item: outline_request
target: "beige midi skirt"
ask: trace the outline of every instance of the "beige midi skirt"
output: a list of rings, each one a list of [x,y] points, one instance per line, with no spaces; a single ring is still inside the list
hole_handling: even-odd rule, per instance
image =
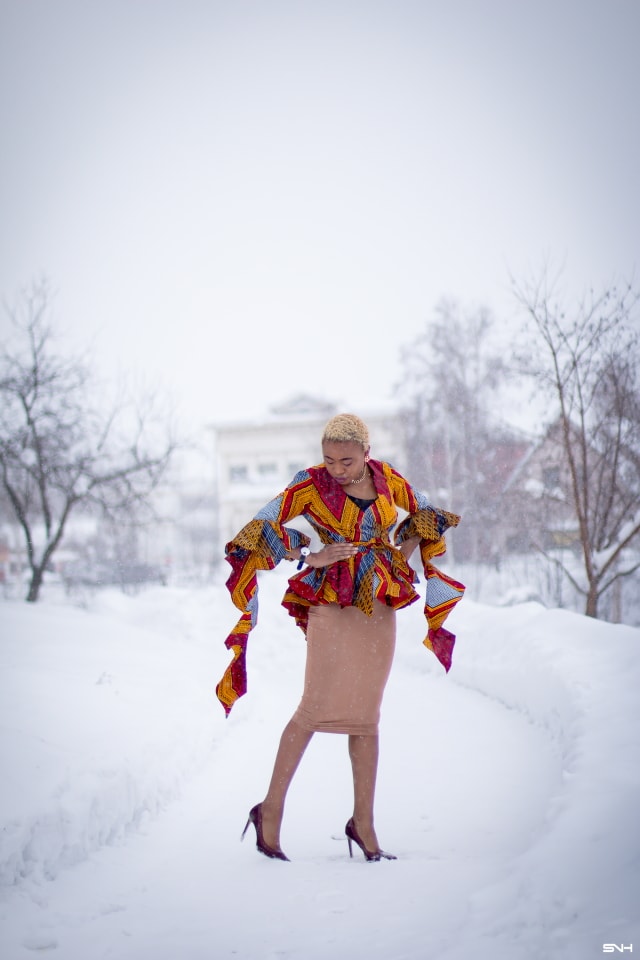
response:
[[[375,601],[373,615],[369,617],[356,607],[342,607],[334,603],[310,607],[307,631],[307,654],[303,695],[293,719],[306,730],[313,732],[329,732],[362,735],[377,734],[382,699],[394,655],[396,630],[394,609]]]

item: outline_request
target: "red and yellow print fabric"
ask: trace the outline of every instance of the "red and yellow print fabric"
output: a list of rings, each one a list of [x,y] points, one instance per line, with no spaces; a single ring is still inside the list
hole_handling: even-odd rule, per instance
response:
[[[420,599],[414,587],[415,573],[390,538],[398,519],[398,508],[409,514],[395,530],[395,542],[399,544],[409,537],[419,536],[422,562],[427,584],[425,611],[429,629],[424,641],[448,671],[455,637],[441,626],[449,612],[463,595],[464,586],[441,573],[430,561],[445,552],[444,530],[458,524],[459,516],[434,508],[388,463],[369,460],[377,499],[363,511],[321,465],[299,472],[287,488],[262,509],[226,546],[226,557],[233,570],[227,582],[234,605],[241,611],[240,619],[225,642],[234,657],[215,691],[228,715],[235,701],[247,691],[246,651],[248,635],[258,620],[258,571],[272,569],[291,549],[309,543],[309,537],[285,525],[291,518],[303,516],[324,544],[343,541],[355,542],[360,548],[354,557],[320,569],[308,567],[290,579],[282,604],[306,633],[309,606],[327,603],[356,606],[369,616],[376,600],[399,609]]]

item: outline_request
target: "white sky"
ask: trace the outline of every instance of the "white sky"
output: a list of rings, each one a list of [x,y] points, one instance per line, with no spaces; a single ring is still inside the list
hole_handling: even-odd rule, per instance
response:
[[[513,325],[514,305],[508,294],[509,270],[522,278],[547,260],[566,265],[566,276],[576,289],[632,276],[640,247],[640,56],[640,5],[634,0],[479,0],[359,2],[319,0],[0,0],[0,128],[3,140],[0,185],[0,295],[10,302],[33,278],[46,273],[57,290],[56,315],[79,344],[90,341],[104,371],[125,367],[171,391],[192,423],[254,414],[300,390],[326,395],[359,412],[388,399],[399,374],[399,348],[417,335],[443,295],[488,306]]]

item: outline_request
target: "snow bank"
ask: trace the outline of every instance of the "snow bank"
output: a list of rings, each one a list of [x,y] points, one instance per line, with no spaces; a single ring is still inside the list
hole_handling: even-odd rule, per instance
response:
[[[635,628],[609,624],[559,610],[548,611],[536,604],[501,610],[470,604],[456,622],[465,639],[457,662],[455,682],[477,690],[515,710],[543,729],[561,758],[562,776],[549,798],[545,823],[497,886],[482,892],[474,906],[486,920],[484,949],[495,958],[497,943],[504,940],[504,956],[514,960],[516,945],[520,942],[523,956],[588,956],[601,944],[638,941],[638,890],[640,886],[640,716],[640,631]],[[448,960],[463,960],[464,954],[456,950],[446,954]],[[476,933],[476,945],[483,956],[482,941]],[[501,918],[497,924],[495,904],[499,902]]]
[[[87,956],[87,944],[95,943],[96,904],[75,907],[78,891],[62,882],[75,872],[61,869],[85,859],[102,845],[118,846],[143,825],[174,821],[176,837],[191,822],[199,837],[180,834],[175,850],[186,851],[184,862],[158,874],[157,902],[146,901],[147,876],[117,902],[140,907],[123,930],[102,910],[104,957],[165,959],[183,942],[190,960],[209,957],[214,935],[221,954],[249,960],[283,951],[297,960],[347,959],[365,947],[370,960],[435,957],[439,960],[574,960],[601,955],[603,943],[639,942],[640,784],[640,630],[598,622],[531,603],[496,609],[464,600],[449,621],[459,640],[448,677],[420,643],[426,626],[418,604],[400,614],[397,656],[383,707],[381,773],[378,800],[381,834],[400,858],[374,873],[355,874],[334,842],[349,804],[348,769],[336,765],[338,738],[315,738],[312,757],[300,769],[288,811],[284,847],[295,859],[282,871],[253,852],[229,835],[228,816],[249,808],[266,784],[278,731],[297,703],[304,664],[304,640],[279,605],[284,576],[277,572],[262,578],[260,622],[249,644],[249,691],[226,722],[212,690],[229,659],[222,643],[236,616],[223,588],[195,591],[156,588],[131,599],[114,592],[97,595],[89,612],[55,604],[2,603],[0,761],[5,773],[1,804],[0,878],[5,885],[7,944],[67,943],[65,960]],[[40,887],[52,879],[73,907],[42,909]],[[197,816],[181,814],[188,780],[203,775]],[[252,924],[226,926],[226,904],[252,903]],[[212,856],[223,863],[224,896],[212,896]],[[164,861],[170,855],[150,845],[146,859]],[[179,912],[167,927],[160,918],[168,905]],[[12,901],[10,887],[29,895]]]
[[[179,608],[180,597],[159,591],[147,594],[144,605],[117,593],[102,595],[96,603],[101,613],[54,605],[7,602],[1,605],[2,639],[0,646],[0,764],[4,772],[0,809],[0,884],[10,884],[34,872],[53,879],[62,867],[86,858],[90,852],[136,828],[178,795],[184,778],[200,767],[211,746],[211,669],[202,646],[195,643],[174,611]],[[162,631],[131,624],[139,617],[165,622]]]

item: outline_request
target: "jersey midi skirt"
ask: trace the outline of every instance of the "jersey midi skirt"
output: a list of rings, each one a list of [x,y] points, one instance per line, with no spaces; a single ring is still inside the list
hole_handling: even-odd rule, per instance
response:
[[[328,732],[358,735],[377,735],[382,698],[394,656],[396,631],[395,610],[375,600],[372,617],[353,606],[342,607],[334,603],[310,607],[307,630],[307,652],[303,695],[293,719],[308,732]]]

